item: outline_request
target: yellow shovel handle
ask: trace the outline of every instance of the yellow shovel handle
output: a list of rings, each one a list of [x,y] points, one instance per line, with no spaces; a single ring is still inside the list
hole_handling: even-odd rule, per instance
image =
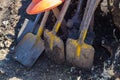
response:
[[[60,12],[59,17],[58,15],[57,21],[53,28],[52,32],[54,33],[52,34],[56,34],[58,31],[62,22],[68,8],[71,1],[72,0],[66,0],[61,11]]]
[[[50,49],[53,49],[53,44],[55,36],[58,31],[60,27],[64,17],[68,8],[71,1],[72,0],[66,0],[61,11],[60,12],[59,17],[58,15],[57,21],[53,28],[52,33],[53,34],[49,37],[51,37],[50,40]]]
[[[44,15],[41,23],[39,29],[37,33],[37,38],[35,39],[39,40],[42,34],[44,27],[49,15],[50,11],[46,11]]]
[[[101,0],[88,0],[87,3],[87,4],[83,18],[83,19],[80,26],[80,32],[79,41],[78,39],[79,44],[82,44],[83,43],[85,38],[87,34],[87,33],[90,23],[91,20],[93,15],[96,8],[96,7],[100,1]]]

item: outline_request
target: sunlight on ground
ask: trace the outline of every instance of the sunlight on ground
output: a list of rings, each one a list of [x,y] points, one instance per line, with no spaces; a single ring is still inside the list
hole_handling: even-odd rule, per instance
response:
[[[7,56],[8,51],[3,49],[4,50],[0,50],[0,60],[2,60],[6,59],[6,54]]]
[[[9,79],[10,80],[23,80],[15,77],[14,77]]]

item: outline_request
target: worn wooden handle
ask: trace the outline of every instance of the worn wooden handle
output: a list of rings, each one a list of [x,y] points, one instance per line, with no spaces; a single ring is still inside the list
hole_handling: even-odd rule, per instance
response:
[[[49,15],[50,11],[46,11],[41,22],[39,29],[37,33],[37,40],[39,40],[42,34],[43,30],[44,27]]]
[[[97,5],[99,4],[100,0],[88,0],[87,3],[87,4],[83,18],[83,19],[80,26],[80,35],[78,40],[79,44],[82,44],[83,43],[85,38],[87,34],[87,33],[90,23],[91,20]]]
[[[54,33],[52,34],[56,34],[58,31],[60,27],[62,21],[68,8],[71,1],[72,0],[66,0],[63,6],[62,10],[61,10],[56,23],[53,28],[52,32]]]

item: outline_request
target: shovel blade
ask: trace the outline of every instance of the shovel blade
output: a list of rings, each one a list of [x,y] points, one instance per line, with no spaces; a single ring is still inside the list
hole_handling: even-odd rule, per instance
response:
[[[52,34],[52,33],[47,30],[45,30],[44,35],[45,49],[46,54],[48,57],[49,58],[56,63],[59,64],[63,63],[65,60],[64,48],[64,44],[62,40],[58,37],[57,36]],[[50,42],[51,36],[50,38],[51,35],[55,36],[53,43],[53,48],[51,51],[49,44],[50,46]]]
[[[80,68],[89,69],[91,68],[93,64],[94,54],[94,48],[90,45],[84,43],[81,48],[80,56],[77,56],[76,52],[78,43],[77,44],[77,40],[69,39],[68,38],[66,45],[66,58],[67,62],[71,63],[73,65],[80,67]]]
[[[19,42],[15,49],[15,53],[14,58],[19,62],[25,66],[28,67],[32,67],[35,62],[44,50],[44,44],[43,40],[40,40],[36,43],[38,44],[35,44],[36,40],[36,36],[31,33],[27,33],[29,34],[26,34],[24,38]]]

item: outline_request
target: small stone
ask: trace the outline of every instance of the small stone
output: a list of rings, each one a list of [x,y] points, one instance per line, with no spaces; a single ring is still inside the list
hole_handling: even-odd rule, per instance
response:
[[[112,76],[116,74],[113,72],[115,71],[111,70],[106,71],[108,72],[108,74]]]
[[[4,46],[3,42],[0,42],[0,48],[3,48]]]
[[[78,79],[76,80],[81,80],[81,76],[80,76],[76,78]]]
[[[1,49],[0,52],[0,60],[5,60],[6,56],[8,52],[6,49]]]
[[[3,21],[3,23],[2,21],[3,25],[7,26],[9,23],[8,19],[7,21]]]
[[[0,71],[0,75],[1,75],[5,74],[5,70],[4,72],[1,68]]]
[[[0,52],[0,54],[6,54],[7,52],[7,50],[3,49],[1,49]]]
[[[75,67],[71,67],[70,72],[73,72],[75,69]]]
[[[91,69],[92,72],[94,69],[94,65]]]
[[[5,46],[5,47],[9,48],[11,44],[11,41],[8,40],[4,42]]]

